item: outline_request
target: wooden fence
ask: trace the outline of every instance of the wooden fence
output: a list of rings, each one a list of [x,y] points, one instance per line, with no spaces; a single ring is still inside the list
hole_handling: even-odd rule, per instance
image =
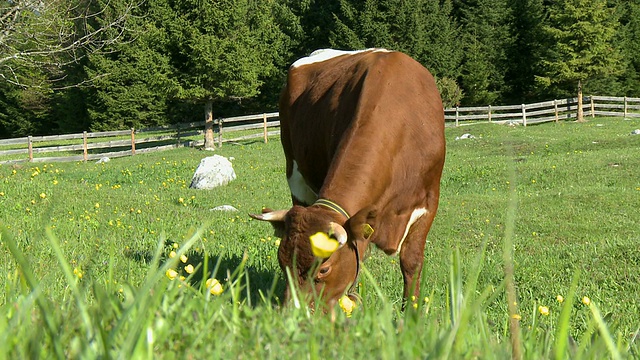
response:
[[[532,124],[564,120],[577,119],[578,98],[568,98],[570,99],[556,100],[529,104],[502,106],[468,107],[445,109],[445,120],[448,126],[463,126],[481,123],[518,124],[526,126]],[[620,116],[625,118],[640,117],[640,98],[596,96],[583,97],[583,112],[585,117],[593,117],[597,115],[608,116]]]
[[[141,129],[134,129],[118,131],[96,132],[85,132],[77,134],[42,136],[30,136],[19,138],[0,140],[0,150],[4,147],[9,149],[0,151],[0,163],[80,161],[94,160],[106,157],[119,157],[164,150],[185,146],[198,146],[203,145],[204,121]],[[268,137],[279,133],[279,131],[269,131],[269,129],[279,127],[278,112],[219,119],[216,119],[214,123],[218,146],[226,142],[233,142],[257,138],[262,138],[264,142],[268,142]],[[230,135],[243,134],[260,128],[262,131],[234,137]],[[55,153],[66,153],[62,156],[46,156]]]
[[[46,136],[31,136],[0,141],[0,163],[78,161],[96,160],[105,157],[118,157],[163,150],[184,146],[203,146],[204,121],[143,129]],[[578,98],[571,98],[530,104],[502,106],[460,107],[445,109],[445,118],[446,126],[462,126],[482,123],[513,124],[527,125],[573,119],[577,118]],[[266,143],[269,136],[279,134],[278,112],[219,119],[215,120],[218,147],[224,143],[260,138]],[[596,96],[583,97],[583,112],[585,117],[606,116],[617,116],[627,118],[640,118],[640,98]],[[58,152],[64,152],[66,156],[46,156]],[[239,132],[245,135],[233,137],[229,136]],[[11,149],[2,150],[3,147]]]

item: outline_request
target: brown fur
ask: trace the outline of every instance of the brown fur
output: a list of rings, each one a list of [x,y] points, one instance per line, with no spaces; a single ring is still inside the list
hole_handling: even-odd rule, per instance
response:
[[[287,176],[291,176],[294,159],[309,187],[318,191],[319,197],[331,200],[343,207],[352,216],[348,221],[336,212],[321,206],[310,206],[293,197],[294,207],[285,215],[283,235],[278,257],[282,269],[293,268],[294,257],[297,281],[305,293],[322,292],[324,300],[331,304],[343,294],[356,277],[355,246],[364,255],[369,243],[373,243],[388,254],[396,252],[412,212],[417,208],[425,208],[429,211],[412,226],[399,254],[404,283],[404,298],[419,294],[419,281],[426,238],[438,208],[440,179],[445,159],[444,114],[441,100],[433,78],[424,67],[406,55],[398,52],[372,52],[368,51],[339,57],[290,69],[287,83],[280,100],[281,139],[286,159]],[[309,274],[318,264],[311,251],[309,236],[326,229],[329,221],[339,222],[349,233],[349,245],[341,248],[327,259],[323,259],[319,270]],[[365,238],[361,228],[366,222],[376,229],[370,238]]]

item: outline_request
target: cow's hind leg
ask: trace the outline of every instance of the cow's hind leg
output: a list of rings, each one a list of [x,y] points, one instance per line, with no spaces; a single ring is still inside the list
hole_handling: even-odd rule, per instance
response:
[[[424,252],[427,235],[435,216],[435,211],[429,211],[414,223],[411,227],[399,254],[401,269],[404,281],[403,308],[407,301],[417,301],[420,293],[420,282],[421,272],[424,260]]]

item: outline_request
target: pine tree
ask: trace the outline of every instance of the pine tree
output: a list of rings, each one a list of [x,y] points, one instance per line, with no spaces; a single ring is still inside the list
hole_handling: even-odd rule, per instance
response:
[[[484,0],[462,1],[454,1],[454,12],[462,25],[462,39],[465,58],[462,65],[461,85],[465,92],[464,103],[469,104],[487,105],[502,101],[505,96],[509,91],[505,78],[509,60],[507,56],[507,51],[513,42],[513,38],[509,31],[512,20],[512,15],[506,0]]]
[[[550,8],[549,24],[544,26],[544,31],[549,38],[546,54],[541,62],[541,75],[536,77],[536,83],[540,86],[551,96],[557,97],[574,96],[580,82],[586,93],[598,93],[602,88],[611,87],[611,83],[621,73],[623,64],[620,52],[612,45],[618,22],[614,10],[607,5],[607,0],[561,0],[553,3]]]
[[[536,93],[535,76],[539,74],[543,54],[544,42],[543,26],[546,20],[543,0],[510,0],[509,5],[513,12],[513,21],[511,25],[511,32],[514,36],[512,45],[508,50],[508,54],[506,82],[510,91],[503,96],[507,103],[519,103],[534,100],[546,100],[547,95]]]
[[[280,31],[273,14],[273,8],[277,3],[266,0],[225,0],[221,1],[207,0],[175,0],[171,5],[175,17],[167,19],[169,34],[172,65],[176,71],[174,80],[177,84],[176,98],[205,105],[205,147],[213,149],[212,114],[214,101],[248,98],[256,95],[265,78],[277,73],[275,62],[279,55],[285,52],[285,35]]]

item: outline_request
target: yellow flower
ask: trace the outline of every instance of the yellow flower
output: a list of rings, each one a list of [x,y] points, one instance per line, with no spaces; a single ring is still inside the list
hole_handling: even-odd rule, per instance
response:
[[[176,256],[176,252],[174,251],[172,251],[169,253],[169,257],[172,258]]]
[[[79,279],[81,279],[83,275],[80,269],[78,268],[74,268],[73,272],[75,276],[76,275]]]
[[[178,275],[177,271],[173,269],[169,269],[166,271],[166,275],[169,279],[174,280]]]
[[[564,299],[562,295],[557,295],[557,297],[556,298],[559,303],[561,303],[565,300]]]
[[[184,200],[181,196],[178,200],[178,202],[182,204],[183,202],[184,204]]]
[[[184,269],[185,269],[185,270],[188,274],[192,274],[194,272],[194,268],[192,264],[187,265]]]
[[[4,196],[6,194],[4,192],[0,192],[0,196]]]
[[[100,205],[99,203],[95,203],[94,207],[97,209],[101,206]]]
[[[180,259],[182,263],[186,263],[188,259],[188,257],[187,256],[183,254],[183,255],[180,256]]]
[[[53,180],[53,185],[57,185],[58,184],[58,180],[53,179],[55,180]]]
[[[317,257],[322,258],[327,258],[334,252],[338,249],[339,245],[338,241],[330,238],[327,234],[322,232],[319,232],[309,237],[310,239],[313,254]]]
[[[582,303],[586,305],[589,305],[591,301],[589,297],[585,296],[582,299]]]
[[[45,193],[41,193],[39,196],[41,197],[39,198],[45,199],[46,198],[46,194]]]
[[[521,320],[521,315],[517,314],[513,314],[511,317],[514,319],[519,320]]]
[[[223,287],[219,281],[217,279],[213,278],[209,278],[205,283],[211,294],[216,296],[220,295],[223,291]]]
[[[172,247],[175,249],[176,249],[180,246],[176,243],[173,243]]]
[[[548,307],[544,306],[539,306],[538,309],[541,315],[548,316],[550,312]]]
[[[340,308],[344,311],[347,317],[351,317],[352,312],[356,307],[356,303],[352,300],[346,295],[344,295],[338,300]]]

